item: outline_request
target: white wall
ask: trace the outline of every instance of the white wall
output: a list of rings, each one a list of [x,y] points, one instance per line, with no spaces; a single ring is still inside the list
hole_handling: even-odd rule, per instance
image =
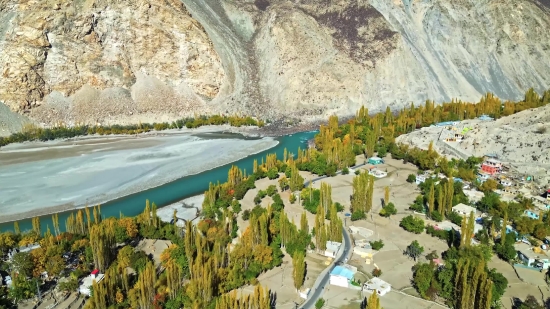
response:
[[[329,284],[339,286],[347,288],[349,284],[347,278],[342,276],[332,275],[330,275]]]

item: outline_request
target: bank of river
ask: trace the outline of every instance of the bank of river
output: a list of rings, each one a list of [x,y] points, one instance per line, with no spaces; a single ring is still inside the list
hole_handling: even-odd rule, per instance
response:
[[[101,208],[103,217],[119,216],[121,214],[128,216],[134,216],[142,212],[147,199],[161,207],[192,196],[202,193],[207,189],[210,182],[225,182],[227,178],[227,172],[231,165],[236,165],[251,172],[254,158],[260,160],[269,153],[276,153],[281,157],[285,148],[292,153],[296,153],[299,147],[303,148],[307,147],[307,140],[312,138],[316,132],[312,131],[283,136],[276,138],[278,144],[274,147],[246,157],[234,162],[209,170],[204,171],[175,180],[150,189],[145,190],[102,204]],[[59,219],[62,231],[64,228],[65,220],[74,209],[69,211],[59,212]],[[44,230],[48,226],[52,227],[51,215],[46,215],[40,218]],[[21,230],[26,230],[31,228],[31,224],[30,219],[19,220]],[[0,230],[3,231],[13,229],[13,222],[0,224]],[[223,136],[213,135],[211,137],[217,140],[224,140]],[[207,154],[198,152],[193,156],[202,156]],[[200,138],[208,138],[208,136],[201,135]],[[207,151],[217,151],[215,148]]]

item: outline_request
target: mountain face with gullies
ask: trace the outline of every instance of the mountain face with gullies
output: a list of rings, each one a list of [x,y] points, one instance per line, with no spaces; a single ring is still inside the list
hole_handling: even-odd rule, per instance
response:
[[[503,99],[519,99],[530,86],[540,92],[550,89],[550,1],[542,0],[371,0],[367,1],[321,0],[142,0],[128,1],[106,0],[0,0],[0,102],[9,107],[0,118],[0,134],[16,130],[24,122],[20,114],[39,124],[120,124],[163,121],[205,113],[240,113],[270,119],[285,117],[306,120],[325,119],[330,113],[349,117],[363,104],[372,111],[384,110],[388,105],[393,109],[430,99],[440,102],[456,98],[475,102],[488,91]]]

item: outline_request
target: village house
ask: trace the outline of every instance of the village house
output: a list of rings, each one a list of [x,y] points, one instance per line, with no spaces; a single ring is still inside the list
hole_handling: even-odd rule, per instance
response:
[[[550,264],[550,260],[543,250],[537,247],[532,247],[525,243],[519,243],[514,245],[515,250],[516,249],[518,256],[527,267],[537,268],[542,269],[547,269]]]
[[[538,220],[539,218],[539,214],[533,211],[529,210],[525,210],[524,213],[524,215],[532,219]]]
[[[539,209],[545,211],[549,209],[550,209],[550,203],[547,199],[540,196],[534,196],[532,197],[531,198],[531,202],[532,200],[534,206],[535,206]]]
[[[502,163],[499,161],[495,159],[487,159],[482,163],[481,168],[482,171],[490,175],[494,175],[501,172],[502,170]]]
[[[377,277],[375,277],[367,281],[363,286],[363,291],[366,291],[371,293],[375,291],[378,295],[382,296],[386,294],[391,291],[391,285],[383,280]]]
[[[452,211],[462,216],[468,216],[473,212],[475,216],[476,212],[476,208],[472,207],[473,206],[466,205],[462,203],[460,203],[455,206],[452,207]]]
[[[338,242],[331,241],[327,241],[326,244],[326,249],[324,253],[324,255],[328,257],[335,258],[342,247],[342,244]]]
[[[79,288],[79,292],[82,294],[89,296],[91,295],[91,291],[90,289],[92,286],[94,281],[97,283],[104,279],[104,274],[100,274],[98,269],[96,269],[91,272],[89,276],[85,277],[82,281],[82,283]]]
[[[329,280],[329,284],[347,288],[351,283],[357,270],[355,267],[346,264],[346,265],[337,266],[331,271]]]

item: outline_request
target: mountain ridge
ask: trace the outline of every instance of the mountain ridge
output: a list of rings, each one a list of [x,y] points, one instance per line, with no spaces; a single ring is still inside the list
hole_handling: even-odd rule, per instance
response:
[[[0,101],[41,124],[70,123],[106,124],[166,121],[188,115],[208,113],[240,113],[268,119],[288,118],[306,121],[324,119],[330,114],[350,116],[363,104],[373,111],[384,110],[388,105],[393,109],[430,99],[440,102],[456,98],[473,102],[489,91],[504,99],[518,100],[531,86],[541,93],[550,86],[550,41],[550,5],[550,1],[480,0],[443,0],[297,1],[275,0],[223,0],[216,2],[201,0],[139,0],[132,4],[124,4],[110,0],[78,0],[73,8],[59,0],[33,1],[0,0],[0,60],[0,75]],[[28,21],[43,17],[44,23],[32,27]],[[30,55],[17,67],[18,57],[21,53]],[[66,44],[73,52],[62,50]]]

